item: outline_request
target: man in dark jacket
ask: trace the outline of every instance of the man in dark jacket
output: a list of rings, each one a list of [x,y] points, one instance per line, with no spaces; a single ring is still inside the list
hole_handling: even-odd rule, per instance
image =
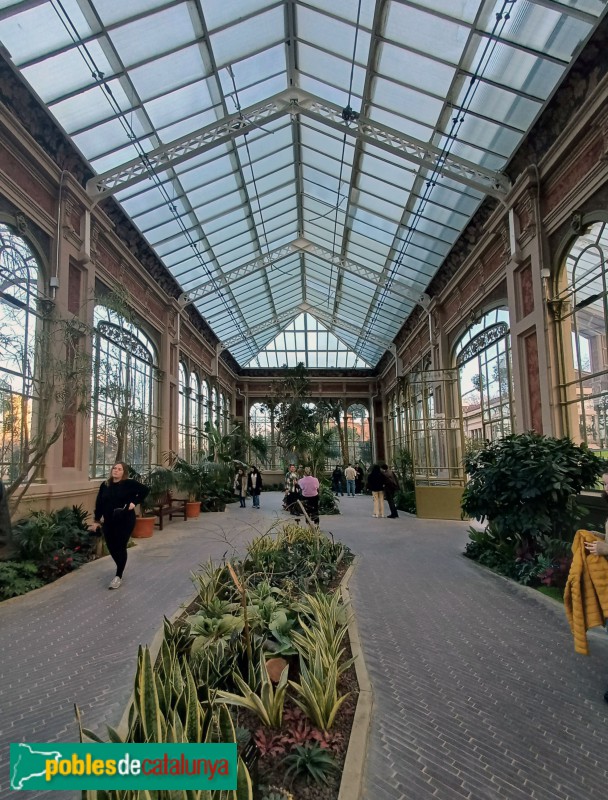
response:
[[[397,477],[393,470],[389,468],[387,464],[382,464],[381,469],[383,473],[385,481],[384,491],[385,497],[388,503],[390,511],[388,518],[398,518],[398,513],[394,498],[396,493],[399,489],[399,482]]]
[[[342,485],[343,473],[341,467],[337,464],[332,473],[332,489],[336,497],[337,495],[343,496],[343,490]]]

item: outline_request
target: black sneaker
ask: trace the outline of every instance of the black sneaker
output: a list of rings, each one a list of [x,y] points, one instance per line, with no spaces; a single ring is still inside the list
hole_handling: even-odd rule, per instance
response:
[[[608,689],[604,694],[604,699],[608,704]]]

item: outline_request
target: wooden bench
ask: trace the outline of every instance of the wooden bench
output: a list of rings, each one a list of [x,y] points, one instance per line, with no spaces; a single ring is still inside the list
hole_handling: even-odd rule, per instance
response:
[[[163,531],[165,515],[171,521],[174,516],[181,517],[187,521],[186,510],[187,499],[174,498],[169,491],[162,502],[156,505],[151,509],[158,520],[154,525],[158,524],[159,530]]]

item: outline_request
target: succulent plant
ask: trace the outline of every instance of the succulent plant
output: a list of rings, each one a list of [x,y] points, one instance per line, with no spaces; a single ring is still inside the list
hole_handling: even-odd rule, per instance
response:
[[[293,794],[284,788],[272,786],[266,788],[266,793],[262,796],[261,800],[294,800]]]

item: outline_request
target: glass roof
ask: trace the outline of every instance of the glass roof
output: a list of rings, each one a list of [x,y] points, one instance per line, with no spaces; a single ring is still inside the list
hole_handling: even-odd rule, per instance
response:
[[[301,363],[307,364],[309,368],[368,368],[369,366],[334,335],[320,322],[309,313],[302,313],[268,344],[246,367],[253,368],[259,367],[268,368],[294,367]]]
[[[307,354],[308,366],[376,365],[485,196],[508,191],[502,170],[607,9],[604,0],[359,0],[199,0],[129,0],[128,4],[109,0],[0,0],[0,39],[14,63],[100,177],[87,189],[98,200],[113,194],[240,365],[288,363],[292,352]],[[311,335],[303,350],[286,346],[290,342],[309,330]]]

